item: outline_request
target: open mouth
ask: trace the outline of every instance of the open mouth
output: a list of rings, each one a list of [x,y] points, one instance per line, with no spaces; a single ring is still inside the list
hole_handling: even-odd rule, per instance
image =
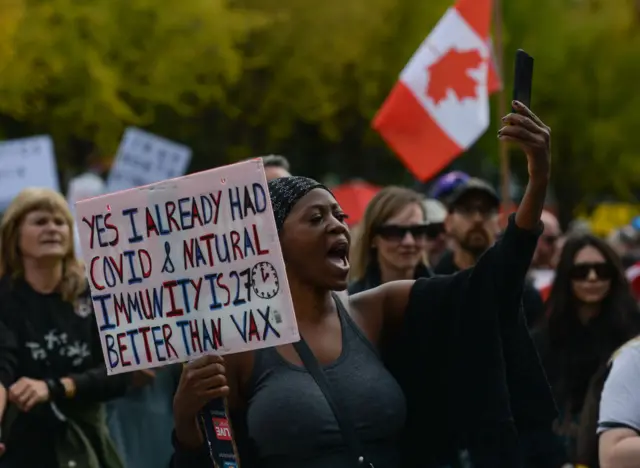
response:
[[[342,268],[348,267],[349,263],[348,262],[349,244],[345,241],[338,241],[328,250],[327,256],[331,262]]]

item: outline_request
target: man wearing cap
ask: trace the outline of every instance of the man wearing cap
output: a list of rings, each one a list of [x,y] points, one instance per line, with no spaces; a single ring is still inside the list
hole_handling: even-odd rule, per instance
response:
[[[452,253],[444,257],[435,270],[445,274],[450,274],[460,269],[465,269],[475,265],[478,257],[488,249],[495,241],[500,229],[498,213],[500,202],[498,195],[490,184],[478,178],[471,178],[458,186],[448,197],[443,200],[448,209],[448,215],[445,220],[445,228],[452,242]]]
[[[449,196],[443,199],[448,211],[445,221],[445,228],[450,240],[451,250],[445,254],[433,271],[439,275],[448,275],[474,266],[479,258],[495,241],[500,232],[499,215],[500,199],[495,189],[486,181],[476,178],[470,178],[457,186]],[[503,354],[507,371],[507,384],[514,394],[522,394],[527,391],[528,382],[534,382],[538,374],[543,372],[542,368],[525,368],[519,364],[521,356],[532,351],[523,347],[526,340],[521,340],[518,333],[527,333],[525,317],[519,325],[501,323],[500,335],[503,341]],[[550,426],[549,427],[520,433],[526,467],[560,467],[562,448],[557,445]],[[537,319],[543,312],[542,300],[532,284],[525,284],[522,295],[523,311],[527,321]],[[526,419],[528,415],[535,414],[535,401],[511,401],[517,425],[519,415]],[[505,296],[512,292],[505,291]]]

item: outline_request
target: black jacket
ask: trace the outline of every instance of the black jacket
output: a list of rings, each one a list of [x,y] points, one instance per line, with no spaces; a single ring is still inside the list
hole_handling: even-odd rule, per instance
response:
[[[459,449],[468,448],[475,468],[518,467],[523,466],[517,433],[547,431],[557,413],[546,378],[527,328],[522,309],[522,294],[524,282],[539,234],[518,229],[512,216],[504,236],[480,258],[475,267],[455,274],[418,281],[411,296],[402,333],[386,348],[385,360],[405,392],[408,404],[406,433],[403,439],[406,467],[446,465]]]
[[[544,305],[540,295],[529,279],[525,279],[522,295],[521,309],[525,320],[521,320],[515,334],[505,327],[500,327],[507,382],[510,395],[511,408],[514,413],[523,459],[523,466],[530,468],[550,468],[559,467],[565,462],[564,449],[553,432],[551,424],[541,426],[531,418],[539,404],[544,408],[544,402],[539,402],[534,391],[530,393],[528,385],[532,384],[541,391],[543,387],[537,387],[537,383],[546,378],[541,361],[531,348],[530,343],[535,344],[534,340],[524,339],[525,323],[533,326],[541,320],[544,314]],[[434,269],[435,273],[441,275],[455,274],[459,269],[454,262],[452,252],[447,252]],[[525,410],[529,405],[532,410]]]
[[[73,399],[54,398],[55,405],[62,414],[94,411],[97,404],[123,395],[128,387],[131,377],[127,374],[108,376],[104,362],[97,325],[88,291],[73,304],[65,301],[58,293],[46,294],[37,293],[24,280],[12,280],[5,277],[0,280],[0,383],[7,389],[21,377],[43,380],[71,377],[76,385],[76,394]],[[61,430],[59,420],[49,403],[37,404],[29,413],[19,413],[4,436],[8,451],[3,460],[8,457],[17,458],[25,466],[44,466],[53,448],[53,433]],[[33,450],[34,440],[38,440],[38,450]]]
[[[544,304],[539,292],[534,286],[532,281],[526,277],[522,294],[522,303],[523,309],[528,326],[532,328],[536,326],[544,316]],[[455,265],[452,252],[447,250],[443,255],[440,261],[435,267],[433,272],[438,275],[449,275],[458,272],[459,268]]]

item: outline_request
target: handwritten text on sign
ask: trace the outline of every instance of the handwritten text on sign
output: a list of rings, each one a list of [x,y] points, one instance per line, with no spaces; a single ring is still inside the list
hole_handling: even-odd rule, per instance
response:
[[[78,228],[106,363],[110,374],[185,361],[205,353],[225,354],[293,342],[299,339],[297,328],[261,160],[254,160],[126,191],[78,202],[76,206]]]

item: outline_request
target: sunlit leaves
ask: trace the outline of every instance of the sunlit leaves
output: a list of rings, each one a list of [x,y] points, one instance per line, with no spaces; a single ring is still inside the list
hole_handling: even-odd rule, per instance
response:
[[[61,143],[71,136],[89,138],[107,155],[115,148],[125,125],[148,126],[164,130],[194,147],[198,168],[284,147],[301,155],[295,163],[298,172],[342,169],[324,166],[305,153],[314,147],[333,148],[336,154],[365,155],[367,165],[382,165],[392,157],[368,124],[408,60],[453,0],[220,0],[0,0],[0,113],[52,134]],[[635,140],[640,122],[640,11],[637,0],[503,0],[506,94],[510,97],[514,51],[522,47],[535,57],[533,108],[553,129],[555,186],[575,198],[587,193],[614,192],[627,197],[640,182],[640,147]],[[489,154],[497,154],[495,132],[489,131],[479,144]],[[398,182],[384,172],[378,181]],[[340,166],[346,158],[333,159]]]
[[[250,33],[268,22],[262,15],[230,7],[225,0],[129,0],[125,2],[106,0],[77,1],[69,0],[25,1],[25,10],[22,22],[13,21],[16,31],[10,44],[14,54],[5,64],[0,79],[0,112],[50,128],[56,136],[82,136],[95,140],[105,151],[115,147],[125,124],[146,125],[154,121],[156,109],[164,105],[185,115],[223,100],[226,87],[238,80],[243,71],[243,55],[242,46]]]

